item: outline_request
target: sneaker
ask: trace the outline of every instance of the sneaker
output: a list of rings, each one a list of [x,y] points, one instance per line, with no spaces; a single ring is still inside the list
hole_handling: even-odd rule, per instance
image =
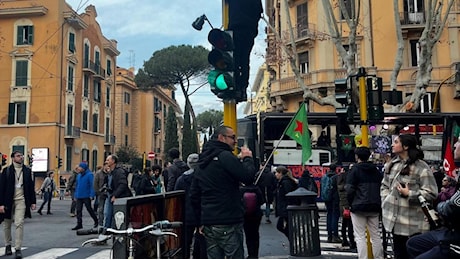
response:
[[[268,217],[266,220],[266,224],[271,224],[272,223],[270,219]]]
[[[335,236],[333,236],[332,239],[332,243],[342,243],[342,240],[339,238]]]
[[[52,215],[52,213],[51,212],[47,212],[47,215]]]
[[[42,215],[42,212],[40,210],[36,212],[39,213],[37,214]]]
[[[22,254],[21,249],[16,249],[15,252],[15,258],[18,259],[22,259]]]
[[[327,240],[327,243],[332,243],[332,238],[330,235]]]
[[[70,217],[75,217],[77,215],[74,213],[70,213]]]
[[[83,228],[82,225],[78,225],[73,228],[71,229],[74,230],[78,230]]]
[[[12,249],[11,245],[7,245],[5,248],[5,255],[12,255]]]

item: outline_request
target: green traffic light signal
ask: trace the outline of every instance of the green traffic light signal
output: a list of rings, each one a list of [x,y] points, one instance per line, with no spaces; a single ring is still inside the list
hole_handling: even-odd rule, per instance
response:
[[[233,52],[234,48],[232,36],[232,33],[228,31],[223,31],[219,29],[212,29],[209,34],[208,37],[209,42],[213,45],[213,50],[208,55],[208,62],[215,68],[208,73],[208,81],[211,87],[211,91],[218,97],[223,99],[226,98],[233,98],[235,86],[234,71],[234,63]]]

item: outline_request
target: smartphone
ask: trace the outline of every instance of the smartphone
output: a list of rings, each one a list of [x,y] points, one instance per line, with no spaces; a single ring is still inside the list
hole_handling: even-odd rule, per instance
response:
[[[404,183],[400,183],[400,184],[402,188],[406,188],[406,184]]]

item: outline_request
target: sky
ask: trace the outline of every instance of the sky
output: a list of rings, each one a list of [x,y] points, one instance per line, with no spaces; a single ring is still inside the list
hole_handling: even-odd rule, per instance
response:
[[[66,0],[78,14],[83,13],[87,5],[95,5],[97,13],[97,20],[105,37],[109,39],[115,39],[118,43],[118,50],[121,52],[117,59],[117,65],[126,68],[133,67],[137,70],[142,67],[145,61],[149,60],[154,52],[173,45],[177,46],[183,44],[195,46],[200,45],[211,51],[212,45],[207,41],[207,36],[212,27],[206,22],[201,31],[195,30],[191,25],[196,18],[205,14],[214,28],[222,28],[222,0],[137,0],[133,1],[119,0]],[[209,109],[223,110],[223,103],[211,92],[208,83],[191,96],[191,102],[197,115]],[[251,89],[258,69],[262,64],[266,46],[264,29],[265,25],[264,20],[259,20],[259,34],[256,39],[251,55],[251,68],[248,91]],[[243,112],[246,102],[237,104],[237,118],[245,117]],[[176,93],[176,99],[183,110],[184,98],[179,87]],[[191,90],[199,86],[192,85]],[[252,95],[248,94],[248,99]]]

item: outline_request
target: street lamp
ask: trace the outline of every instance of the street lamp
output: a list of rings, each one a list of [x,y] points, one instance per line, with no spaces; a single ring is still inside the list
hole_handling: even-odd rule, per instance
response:
[[[201,31],[205,20],[206,21],[207,21],[211,28],[213,29],[213,27],[209,20],[207,18],[205,14],[203,14],[203,15],[199,17],[192,23],[192,27],[195,29],[199,31]]]

